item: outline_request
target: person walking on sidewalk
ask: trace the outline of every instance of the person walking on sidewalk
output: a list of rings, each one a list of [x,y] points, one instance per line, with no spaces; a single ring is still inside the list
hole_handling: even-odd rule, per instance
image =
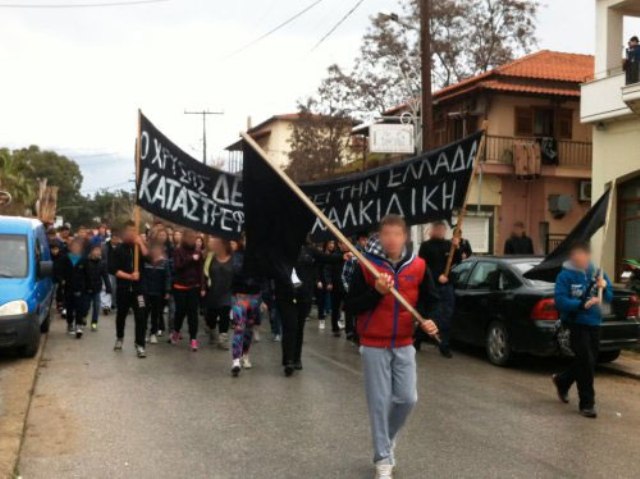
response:
[[[81,240],[75,239],[70,242],[68,252],[60,258],[57,270],[59,276],[58,281],[63,289],[64,307],[66,311],[67,329],[69,334],[75,335],[78,339],[82,338],[84,327],[86,324],[85,320],[88,309],[88,288],[87,261],[83,254],[84,244]]]
[[[431,224],[430,239],[421,244],[418,256],[425,261],[432,274],[435,285],[439,298],[439,305],[435,320],[439,328],[441,340],[439,347],[441,355],[446,358],[453,358],[449,345],[450,330],[455,306],[455,299],[454,288],[450,281],[450,275],[445,271],[453,243],[455,247],[452,265],[460,263],[462,259],[459,244],[459,238],[455,237],[451,240],[445,239],[447,227],[443,221],[438,221]],[[419,351],[421,342],[425,339],[424,334],[417,330],[415,346]]]
[[[108,295],[112,294],[111,284],[104,259],[102,257],[102,244],[94,244],[90,249],[86,264],[87,274],[87,283],[88,305],[91,310],[91,331],[96,332],[98,327],[98,322],[102,304],[101,292],[104,284],[105,291]]]
[[[590,246],[586,243],[577,242],[570,249],[569,258],[556,279],[555,290],[555,304],[561,316],[561,321],[570,330],[570,346],[575,355],[573,361],[567,370],[552,377],[559,398],[564,404],[569,402],[568,393],[573,383],[577,383],[579,399],[579,411],[584,417],[596,418],[594,380],[595,367],[597,363],[602,315],[598,290],[603,289],[603,301],[609,303],[613,300],[613,290],[609,279],[605,274],[602,278],[591,262]]]
[[[185,231],[179,247],[175,249],[173,266],[174,270],[173,285],[173,294],[175,302],[175,313],[173,330],[170,339],[171,344],[178,344],[181,329],[185,318],[187,318],[190,338],[190,348],[195,353],[198,349],[198,342],[197,338],[199,317],[198,312],[203,281],[203,271],[204,257],[196,247],[196,234],[192,231]]]
[[[148,325],[150,318],[149,338],[148,342],[151,344],[158,344],[158,337],[162,335],[165,329],[164,312],[164,308],[169,296],[171,288],[171,277],[169,263],[165,255],[165,246],[164,242],[156,242],[151,245],[149,257],[145,258],[143,265],[141,278],[142,284],[142,290],[144,294],[146,306],[145,311],[145,321]]]
[[[370,238],[365,254],[379,273],[378,279],[362,265],[356,269],[346,301],[346,308],[359,315],[358,322],[366,395],[368,403],[377,479],[392,479],[395,462],[394,451],[398,435],[417,402],[417,378],[415,356],[416,351],[413,346],[414,320],[411,314],[399,304],[390,291],[394,285],[403,296],[427,318],[434,312],[438,301],[431,275],[424,260],[408,252],[406,245],[408,237],[407,227],[403,217],[389,214],[380,221],[379,236]],[[434,321],[426,320],[421,328],[429,335],[437,335],[438,329]]]
[[[145,339],[146,332],[145,309],[145,301],[141,290],[139,266],[141,257],[147,255],[148,251],[144,242],[137,232],[133,221],[128,221],[122,231],[122,243],[115,248],[113,260],[113,272],[116,278],[116,340],[113,351],[122,351],[125,332],[126,320],[129,310],[133,311],[135,326],[135,344],[136,352],[139,358],[146,358]],[[135,251],[136,245],[139,249],[138,265],[135,261]]]
[[[231,246],[229,241],[211,237],[208,242],[209,254],[204,264],[205,288],[205,319],[210,331],[212,345],[216,343],[219,349],[229,350],[229,343],[228,334],[230,322],[231,300],[231,290],[233,279],[233,266]]]

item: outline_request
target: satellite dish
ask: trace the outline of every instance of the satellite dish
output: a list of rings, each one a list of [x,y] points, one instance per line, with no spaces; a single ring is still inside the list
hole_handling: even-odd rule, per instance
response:
[[[12,197],[10,193],[6,191],[0,190],[0,207],[9,205],[12,201]]]
[[[400,117],[400,119],[401,123],[406,125],[415,123],[414,122],[414,119],[412,114],[408,112],[404,112]]]

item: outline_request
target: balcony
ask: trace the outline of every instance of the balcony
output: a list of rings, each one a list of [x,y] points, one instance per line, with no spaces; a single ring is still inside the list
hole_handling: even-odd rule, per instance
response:
[[[574,170],[591,170],[592,158],[592,143],[567,140],[557,140],[557,164],[550,165],[543,160],[543,166],[549,166],[559,168]],[[495,136],[487,136],[485,159],[487,164],[508,165],[513,165],[514,149],[515,142],[527,142],[536,141],[536,138],[526,138]]]
[[[625,73],[621,71],[602,78],[597,79],[583,85],[581,95],[581,121],[584,123],[594,123],[607,121],[634,114],[623,98],[622,91],[626,83]]]

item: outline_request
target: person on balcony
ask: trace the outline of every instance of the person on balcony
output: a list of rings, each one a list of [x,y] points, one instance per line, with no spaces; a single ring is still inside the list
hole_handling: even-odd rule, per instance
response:
[[[626,83],[627,85],[639,82],[640,80],[640,42],[637,36],[633,36],[629,41],[626,51],[626,57],[624,61],[624,68],[626,75]]]
[[[512,233],[509,239],[506,240],[504,250],[504,255],[534,255],[534,250],[533,243],[530,237],[526,235],[523,222],[519,221],[514,223]]]

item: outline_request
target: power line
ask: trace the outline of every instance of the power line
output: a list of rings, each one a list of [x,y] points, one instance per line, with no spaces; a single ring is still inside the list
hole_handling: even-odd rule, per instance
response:
[[[45,4],[0,4],[0,8],[17,9],[64,9],[83,8],[106,7],[131,6],[167,2],[172,0],[131,0],[127,1],[118,1],[94,3],[79,3],[75,4],[71,3]]]
[[[316,50],[319,46],[337,30],[356,10],[363,4],[365,0],[358,0],[354,6],[329,30],[314,46],[311,50],[312,51]]]
[[[225,59],[230,58],[244,51],[288,25],[324,1],[325,0],[317,0],[306,7],[302,10],[290,17],[286,20],[270,30],[246,44],[241,47],[228,55]]]

